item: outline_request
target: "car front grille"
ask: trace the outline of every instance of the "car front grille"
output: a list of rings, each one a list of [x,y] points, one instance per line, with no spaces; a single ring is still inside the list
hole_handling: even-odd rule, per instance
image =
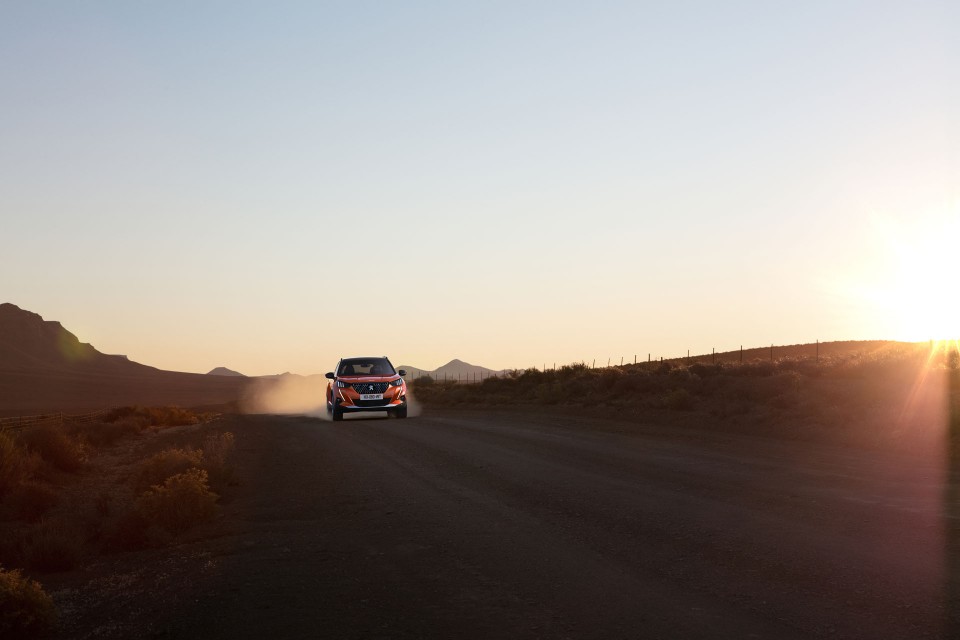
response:
[[[357,393],[366,394],[383,394],[387,389],[390,383],[382,382],[369,382],[367,383],[354,383],[352,386]]]
[[[375,407],[383,406],[389,403],[389,400],[385,399],[383,400],[355,400],[353,403],[355,406],[364,408]]]

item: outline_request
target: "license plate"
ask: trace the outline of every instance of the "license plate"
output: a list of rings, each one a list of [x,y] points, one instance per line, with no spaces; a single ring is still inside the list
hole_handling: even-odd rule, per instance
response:
[[[383,400],[383,394],[361,394],[360,399],[363,400]]]

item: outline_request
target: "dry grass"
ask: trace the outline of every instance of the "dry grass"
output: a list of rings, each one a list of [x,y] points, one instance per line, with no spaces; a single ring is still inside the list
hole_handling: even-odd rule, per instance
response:
[[[0,638],[21,639],[27,640],[47,636],[54,630],[56,619],[54,604],[50,597],[37,582],[23,576],[19,570],[5,570],[0,566]]]

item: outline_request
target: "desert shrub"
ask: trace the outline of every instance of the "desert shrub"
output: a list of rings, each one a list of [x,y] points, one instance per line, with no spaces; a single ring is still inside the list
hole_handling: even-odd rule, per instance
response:
[[[771,376],[777,372],[777,363],[767,360],[755,360],[752,362],[725,368],[725,373],[730,376],[747,377],[760,377]]]
[[[31,454],[10,435],[6,433],[0,432],[0,496],[2,496],[30,478],[36,470],[39,461],[36,456]]]
[[[645,371],[635,370],[628,375],[622,377],[612,386],[615,393],[621,394],[642,393],[646,391],[650,391],[652,387],[652,376]]]
[[[584,363],[573,363],[575,364],[564,365],[559,368],[557,372],[561,379],[566,379],[578,376],[590,370]]]
[[[412,385],[416,387],[433,385],[434,379],[430,376],[421,376],[412,381]]]
[[[148,426],[175,426],[196,424],[200,421],[198,416],[193,412],[177,407],[152,407],[129,406],[113,409],[103,418],[104,422],[116,422],[124,418],[131,418],[139,422],[141,428]]]
[[[683,388],[679,388],[673,390],[664,396],[663,401],[664,406],[669,409],[679,411],[684,411],[692,409],[694,404],[692,394],[687,390]]]
[[[773,383],[775,388],[780,392],[797,391],[801,388],[802,382],[802,378],[801,374],[795,371],[786,371],[773,377]]]
[[[65,571],[75,568],[82,557],[84,537],[80,531],[60,520],[50,519],[41,522],[30,530],[24,540],[24,557],[27,563],[31,568],[41,571]]]
[[[55,607],[51,598],[36,581],[24,577],[19,570],[5,570],[0,566],[0,637],[29,639],[40,638],[54,631],[56,619]]]
[[[98,448],[110,445],[127,436],[139,433],[144,425],[144,420],[135,416],[127,416],[112,422],[101,422],[75,426],[74,432],[94,447]]]
[[[165,479],[184,472],[192,468],[201,466],[204,454],[203,450],[196,450],[188,447],[184,449],[167,449],[156,454],[141,463],[138,469],[135,483],[139,491],[148,487],[162,483]]]
[[[21,483],[12,490],[5,501],[14,516],[19,519],[31,522],[37,521],[48,511],[58,503],[59,497],[55,489],[47,484],[30,480]]]
[[[564,400],[565,396],[562,386],[558,383],[542,383],[537,386],[535,392],[535,397],[540,403],[547,404],[556,404]]]
[[[524,371],[516,378],[520,385],[526,388],[533,388],[541,384],[547,375],[546,373],[535,368],[531,368]]]
[[[77,472],[83,468],[87,460],[87,448],[81,439],[70,437],[61,427],[45,426],[25,430],[23,437],[28,449],[38,454],[41,458],[60,470],[70,472]]]
[[[695,363],[689,367],[690,372],[702,378],[712,377],[721,374],[723,371],[723,366],[719,364],[711,364]]]
[[[139,497],[136,503],[136,509],[147,522],[173,533],[182,532],[214,514],[216,500],[218,496],[209,489],[207,472],[200,469],[191,469],[185,472],[168,478],[160,485],[154,486]]]
[[[677,384],[684,385],[699,381],[700,377],[696,374],[692,372],[686,367],[679,367],[669,371],[668,378],[671,384]]]
[[[223,466],[229,456],[233,451],[235,439],[233,433],[229,432],[224,432],[217,434],[212,434],[206,437],[202,448],[203,458],[205,467],[210,467]]]
[[[202,459],[203,468],[208,472],[210,484],[219,488],[226,486],[232,480],[232,469],[227,465],[227,461],[234,448],[234,435],[229,432],[208,435],[205,439],[202,449],[203,454]]]
[[[622,368],[613,366],[615,367],[608,367],[600,370],[599,377],[603,385],[613,385],[618,380],[626,375]]]
[[[147,415],[151,422],[151,425],[160,426],[175,426],[197,424],[200,419],[192,412],[176,407],[154,407],[146,409]]]

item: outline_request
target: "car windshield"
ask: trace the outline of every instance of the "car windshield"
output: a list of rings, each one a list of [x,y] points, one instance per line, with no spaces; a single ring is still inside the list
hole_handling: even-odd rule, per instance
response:
[[[395,375],[395,370],[386,358],[353,358],[341,360],[337,374],[339,376],[380,376]]]

